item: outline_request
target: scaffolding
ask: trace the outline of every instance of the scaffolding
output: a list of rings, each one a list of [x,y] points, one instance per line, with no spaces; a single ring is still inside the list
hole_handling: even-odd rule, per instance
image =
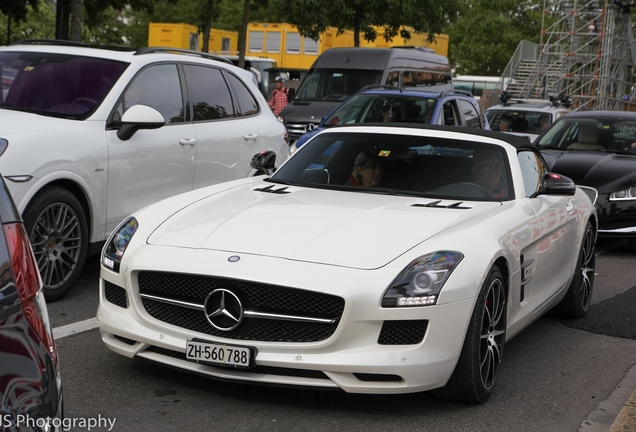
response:
[[[521,97],[543,99],[558,95],[568,95],[574,100],[573,109],[582,111],[591,110],[611,110],[636,109],[636,98],[634,76],[634,67],[636,63],[636,50],[632,28],[630,8],[634,0],[579,1],[575,0],[545,0],[544,12],[544,28],[531,71],[523,81],[523,85],[517,90]]]

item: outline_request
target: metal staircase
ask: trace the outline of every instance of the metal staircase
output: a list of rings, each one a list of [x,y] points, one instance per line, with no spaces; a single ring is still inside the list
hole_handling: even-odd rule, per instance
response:
[[[500,80],[501,87],[516,97],[527,99],[545,99],[562,94],[569,95],[573,100],[573,110],[609,110],[636,109],[636,93],[633,69],[636,65],[636,48],[631,22],[630,6],[633,0],[578,1],[574,0],[548,0],[543,14],[550,14],[553,23],[542,32],[542,40],[540,44],[522,41],[510,61]],[[488,101],[489,106],[496,103],[497,93],[493,93]]]

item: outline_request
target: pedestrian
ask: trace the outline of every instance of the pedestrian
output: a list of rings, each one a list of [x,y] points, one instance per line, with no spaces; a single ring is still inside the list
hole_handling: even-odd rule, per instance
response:
[[[275,88],[272,93],[272,95],[268,103],[271,108],[276,116],[279,116],[280,112],[287,106],[288,102],[288,93],[289,91],[284,85],[285,78],[279,76],[275,80]]]

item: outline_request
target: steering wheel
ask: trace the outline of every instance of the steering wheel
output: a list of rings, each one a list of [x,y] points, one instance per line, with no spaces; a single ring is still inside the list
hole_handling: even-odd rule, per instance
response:
[[[73,100],[72,103],[75,103],[83,105],[89,108],[91,108],[97,105],[97,101],[93,99],[86,97],[80,97]]]
[[[462,182],[458,184],[473,186],[472,187],[477,189],[482,193],[484,194],[484,197],[490,198],[494,198],[494,196],[491,191],[480,185],[475,183],[466,182]]]

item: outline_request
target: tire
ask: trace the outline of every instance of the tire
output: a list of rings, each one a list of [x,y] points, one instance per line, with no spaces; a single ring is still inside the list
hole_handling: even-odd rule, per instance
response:
[[[457,364],[451,377],[445,386],[431,392],[434,396],[463,402],[476,403],[483,403],[489,398],[495,386],[502,363],[503,353],[506,335],[506,309],[507,297],[504,279],[498,267],[494,266],[490,271],[480,291],[470,322],[462,350]]]
[[[552,314],[559,318],[583,318],[587,313],[591,301],[594,283],[595,263],[595,235],[592,225],[589,221],[586,226],[585,231],[579,253],[575,270],[572,281],[564,298],[552,309]]]
[[[25,210],[23,218],[43,282],[43,291],[47,301],[54,301],[63,297],[71,288],[81,274],[86,258],[88,247],[88,227],[83,209],[78,199],[67,190],[56,186],[44,188],[36,194]]]

